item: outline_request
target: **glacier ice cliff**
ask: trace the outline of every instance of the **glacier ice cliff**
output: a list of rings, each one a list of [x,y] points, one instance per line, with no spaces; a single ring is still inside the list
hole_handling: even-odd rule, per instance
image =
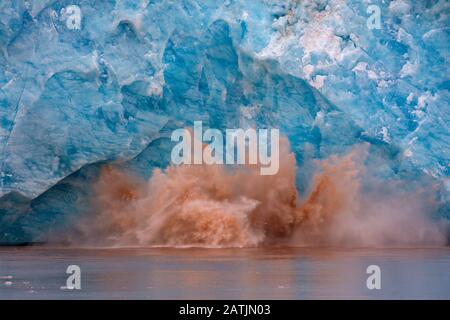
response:
[[[289,140],[299,167],[297,185],[300,190],[307,189],[313,168],[312,160],[345,153],[359,143],[369,143],[368,165],[383,179],[425,180],[436,189],[440,207],[436,214],[449,217],[450,183],[450,54],[450,3],[446,1],[376,1],[313,0],[309,1],[259,0],[252,1],[212,0],[121,0],[90,1],[86,0],[2,0],[0,6],[0,243],[15,243],[45,240],[46,234],[89,206],[90,183],[97,178],[102,164],[113,162],[148,178],[154,168],[168,166],[172,144],[170,134],[173,129],[192,125],[194,120],[201,120],[212,128],[228,128],[257,125],[278,127]],[[367,7],[372,4],[380,8],[382,29],[369,29]],[[66,11],[69,5],[80,7],[80,28],[68,28]]]

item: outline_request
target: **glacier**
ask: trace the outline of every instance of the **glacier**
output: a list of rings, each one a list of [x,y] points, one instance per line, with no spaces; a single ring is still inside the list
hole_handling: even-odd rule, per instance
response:
[[[169,163],[172,144],[169,136],[174,129],[192,125],[193,121],[200,120],[214,128],[230,128],[250,126],[276,126],[289,140],[299,168],[296,187],[306,191],[313,169],[312,160],[344,153],[360,143],[370,144],[368,164],[383,179],[425,180],[436,190],[440,205],[437,215],[450,218],[450,66],[450,3],[446,1],[376,1],[313,0],[309,1],[256,0],[252,1],[180,0],[105,1],[3,0],[0,7],[0,243],[11,244],[44,241],[48,233],[66,223],[88,208],[91,183],[97,179],[102,164],[115,162],[147,179],[155,168],[165,168]],[[367,27],[368,5],[378,5],[381,16],[381,29],[371,29]],[[68,27],[66,9],[75,4],[80,10],[80,27],[75,29]]]

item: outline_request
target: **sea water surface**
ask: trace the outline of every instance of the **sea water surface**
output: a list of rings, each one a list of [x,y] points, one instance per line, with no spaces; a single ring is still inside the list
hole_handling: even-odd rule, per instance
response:
[[[0,247],[0,299],[367,299],[450,299],[450,248],[385,249],[301,248],[254,248],[222,249],[187,248],[132,248],[110,249],[54,248],[42,246],[23,247]],[[81,290],[66,289],[66,270],[69,265],[78,265],[81,270]],[[370,274],[366,273],[368,265],[378,265],[381,269],[381,290],[369,290],[365,283]]]

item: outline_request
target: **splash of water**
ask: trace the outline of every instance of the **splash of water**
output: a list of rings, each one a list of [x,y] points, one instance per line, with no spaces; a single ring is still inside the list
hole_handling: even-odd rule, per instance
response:
[[[363,162],[366,148],[357,148],[343,157],[334,156],[318,163],[319,170],[314,176],[311,189],[305,198],[301,198],[295,185],[296,161],[286,139],[282,139],[280,149],[280,168],[278,174],[271,176],[261,176],[258,165],[249,165],[232,168],[219,165],[183,165],[155,171],[149,181],[145,182],[110,166],[105,166],[95,189],[95,214],[90,214],[78,225],[76,234],[72,234],[71,242],[78,243],[112,246],[151,246],[156,245],[179,246],[236,247],[274,244],[295,245],[331,245],[366,246],[444,244],[447,239],[440,227],[427,216],[435,203],[422,192],[404,193],[364,192],[361,183],[365,173]],[[388,188],[385,182],[378,190]]]

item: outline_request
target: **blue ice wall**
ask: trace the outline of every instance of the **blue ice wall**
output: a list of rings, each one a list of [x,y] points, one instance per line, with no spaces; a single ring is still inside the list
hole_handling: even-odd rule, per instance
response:
[[[307,188],[311,173],[310,160],[347,152],[353,146],[367,141],[371,146],[369,161],[381,177],[411,179],[427,176],[439,185],[439,195],[442,206],[441,214],[448,214],[450,160],[449,51],[450,5],[448,1],[345,1],[341,0],[291,1],[151,1],[1,1],[0,6],[0,243],[36,241],[45,238],[45,234],[70,219],[89,205],[89,189],[102,163],[117,162],[144,177],[150,176],[152,168],[167,166],[171,149],[170,134],[172,129],[192,125],[193,120],[203,120],[205,125],[222,129],[253,125],[278,127],[289,139],[299,165],[298,184],[300,190]],[[371,4],[379,7],[381,20],[380,30],[367,27],[368,8]],[[81,13],[80,27],[75,29],[68,27],[69,5],[77,5]]]

